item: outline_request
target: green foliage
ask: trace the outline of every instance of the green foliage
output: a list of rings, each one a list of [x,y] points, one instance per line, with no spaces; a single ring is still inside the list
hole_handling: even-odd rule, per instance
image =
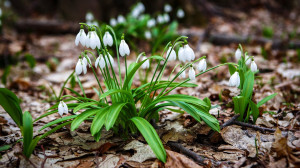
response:
[[[1,77],[1,83],[5,85],[7,84],[7,79],[10,72],[11,66],[10,64],[9,66],[7,66],[4,70],[3,75]]]
[[[29,64],[30,68],[34,68],[36,64],[36,61],[33,55],[29,54],[25,54],[25,59],[28,64]]]
[[[273,28],[269,26],[265,26],[264,28],[263,26],[263,31],[262,32],[264,37],[268,38],[272,38],[274,33],[273,30]]]
[[[273,98],[277,95],[276,93],[271,95],[264,98],[256,104],[252,101],[253,90],[254,86],[255,78],[255,73],[257,72],[252,72],[248,66],[246,64],[246,60],[245,60],[247,53],[245,53],[239,61],[239,63],[236,69],[239,73],[240,79],[240,84],[239,89],[240,87],[241,92],[239,96],[233,97],[234,109],[235,113],[240,115],[238,119],[240,121],[248,122],[251,115],[253,118],[253,122],[254,124],[259,116],[259,110],[258,108],[269,100]],[[234,73],[234,67],[229,66],[229,70],[231,74]],[[240,50],[243,51],[242,47],[240,45]]]

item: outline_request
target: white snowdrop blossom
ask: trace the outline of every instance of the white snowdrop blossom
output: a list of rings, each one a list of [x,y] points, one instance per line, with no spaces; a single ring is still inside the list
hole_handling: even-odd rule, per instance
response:
[[[171,48],[173,47],[169,47],[169,48],[166,54],[166,59],[168,56],[168,61],[171,61],[176,60],[176,52],[174,51],[175,50]]]
[[[168,4],[167,3],[164,7],[164,11],[167,12],[171,12],[172,10],[172,6]]]
[[[128,44],[124,41],[126,40],[122,39],[119,47],[119,52],[122,57],[124,57],[126,54],[128,56],[130,54],[130,50]]]
[[[186,78],[186,74],[184,70],[179,76],[180,79],[185,79]]]
[[[76,65],[75,70],[76,74],[79,75],[83,72],[85,75],[87,72],[87,67],[85,66],[87,66],[82,59],[79,59]]]
[[[185,15],[184,11],[182,10],[184,9],[178,9],[177,14],[178,19],[179,18],[183,18]]]
[[[195,80],[195,72],[193,67],[192,66],[189,70],[189,76],[190,80]]]
[[[150,28],[154,27],[156,23],[155,19],[154,18],[147,21],[147,27]]]
[[[164,20],[164,22],[169,22],[170,21],[170,17],[169,14],[165,13],[163,16]]]
[[[141,67],[142,69],[146,69],[150,67],[149,59],[148,61],[147,59],[146,61],[147,58],[148,57],[144,56],[142,57],[142,61],[146,60],[145,62],[143,63]]]
[[[58,106],[58,112],[61,117],[63,114],[68,114],[68,108],[66,104],[62,101],[61,100]]]
[[[87,59],[85,56],[82,60],[83,62],[91,68],[91,61],[89,57],[87,55]]]
[[[157,22],[160,24],[164,23],[165,19],[164,21],[164,16],[162,15],[158,15],[157,18]]]
[[[89,32],[86,39],[85,44],[87,48],[95,49],[97,47],[99,50],[100,48],[100,40],[98,36],[95,31],[89,31]]]
[[[258,71],[257,64],[253,61],[251,61],[250,68],[252,72],[254,72]]]
[[[236,72],[230,77],[229,82],[229,86],[235,87],[239,87],[240,83],[240,77],[238,72]]]
[[[106,63],[108,65],[110,65],[110,62],[113,67],[114,63],[114,60],[112,56],[108,53],[109,60],[105,58],[104,57],[101,53],[97,59],[96,58],[95,65],[96,69],[98,66],[98,64],[101,69],[105,68]]]
[[[191,61],[195,59],[195,55],[194,51],[190,48],[188,44],[187,44],[185,45],[184,46],[184,52],[185,60],[187,61]]]
[[[247,55],[246,54],[245,60],[246,62],[245,63],[246,65],[250,65],[251,61],[251,58]]]
[[[87,13],[85,19],[86,17],[86,21],[90,21],[94,20],[94,17],[92,13],[90,12]]]
[[[207,68],[207,64],[206,59],[202,59],[199,63],[198,65],[198,69],[200,72],[203,71],[203,73],[206,69]]]
[[[112,46],[113,44],[113,38],[109,32],[107,31],[106,31],[103,38],[103,42],[105,46],[109,45],[107,46]]]
[[[125,19],[123,15],[119,15],[117,18],[118,25],[119,24],[126,22],[125,21]]]
[[[185,62],[186,60],[184,53],[184,48],[182,47],[180,47],[178,51],[178,58],[181,62]]]
[[[238,48],[235,53],[235,58],[236,60],[240,60],[242,55],[242,53],[240,49]]]
[[[117,20],[115,18],[111,18],[110,21],[110,25],[114,27],[115,26],[117,25]]]
[[[150,31],[146,31],[145,34],[145,38],[147,39],[151,39],[152,37],[151,32]]]
[[[135,18],[136,18],[142,13],[145,11],[145,5],[144,7],[143,3],[139,2],[133,10],[132,9],[131,15]]]
[[[82,46],[85,46],[85,44],[87,36],[83,28],[82,29],[81,28],[79,32],[76,36],[75,40],[75,44],[77,47],[79,43],[79,41]]]

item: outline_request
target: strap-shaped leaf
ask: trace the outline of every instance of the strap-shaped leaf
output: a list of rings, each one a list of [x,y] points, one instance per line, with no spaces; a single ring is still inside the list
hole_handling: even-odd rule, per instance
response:
[[[92,136],[96,136],[94,135],[96,134],[100,131],[104,124],[106,119],[106,116],[109,111],[109,108],[111,107],[107,107],[100,109],[95,116],[91,125],[91,132]]]
[[[132,100],[132,98],[133,100],[132,95],[129,91],[120,89],[112,89],[106,92],[101,95],[100,100],[110,95],[118,93],[122,93],[126,95],[127,95],[128,98]]]
[[[77,106],[74,108],[73,112],[75,113],[80,110],[84,108],[92,105],[97,104],[97,102],[87,102],[85,103],[81,103]]]
[[[17,126],[21,128],[22,126],[22,115],[23,117],[22,111],[19,104],[20,102],[20,101],[14,93],[9,90],[5,88],[0,88],[0,104],[3,108],[11,117],[17,125]]]
[[[44,134],[39,138],[42,139],[46,137],[59,129],[65,126],[70,124],[72,121],[68,121],[64,123],[57,126]]]
[[[165,163],[166,161],[166,152],[160,139],[155,130],[148,121],[140,117],[135,117],[131,118],[131,120],[136,126],[143,136],[155,154],[158,159]]]
[[[242,121],[244,116],[245,108],[245,97],[243,96],[235,96],[237,97],[233,97],[234,107],[234,111],[236,114],[240,114],[240,115],[238,119],[240,121]]]
[[[122,109],[127,103],[117,103],[112,105],[111,105],[109,109],[109,111],[106,117],[106,121],[105,124],[106,130],[108,130],[113,127],[113,126],[116,121],[117,117],[118,117],[120,112]]]
[[[257,106],[254,102],[250,100],[250,106],[252,111],[253,121],[255,123],[259,115],[259,110]]]
[[[46,124],[38,131],[40,131],[55,124],[56,124],[69,120],[77,117],[77,115],[70,115],[72,116],[68,116],[57,119]]]
[[[74,119],[71,125],[71,130],[73,131],[78,128],[80,124],[90,116],[96,114],[97,111],[99,111],[99,109],[91,109],[87,110],[83,112]]]
[[[23,149],[24,149],[23,151],[24,155],[28,158],[30,157],[31,153],[28,153],[30,145],[32,141],[33,137],[33,127],[32,118],[29,112],[27,111],[26,111],[23,116],[23,128],[22,132],[23,136]]]
[[[259,107],[264,104],[268,101],[275,97],[277,94],[278,93],[274,93],[274,94],[268,96],[264,98],[260,101],[257,103],[257,107]]]
[[[246,72],[245,79],[242,92],[241,96],[244,96],[245,100],[245,108],[251,98],[252,96],[254,81],[254,73],[250,70],[249,70]]]

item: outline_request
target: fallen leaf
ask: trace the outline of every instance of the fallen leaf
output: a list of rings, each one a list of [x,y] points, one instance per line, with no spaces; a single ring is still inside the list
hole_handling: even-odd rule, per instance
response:
[[[130,150],[132,149],[136,151],[136,153],[127,160],[134,161],[141,163],[149,159],[151,159],[156,158],[156,157],[149,145],[144,144],[136,140],[134,140],[129,143],[130,144],[125,145],[124,149],[126,150]]]
[[[167,160],[165,164],[165,167],[168,168],[176,168],[174,167],[181,168],[200,168],[203,166],[200,166],[190,159],[183,155],[179,153],[168,150],[166,150],[167,154]]]

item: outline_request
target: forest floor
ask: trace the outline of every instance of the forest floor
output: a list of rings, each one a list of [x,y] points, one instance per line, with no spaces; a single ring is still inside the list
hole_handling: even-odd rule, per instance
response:
[[[204,123],[199,123],[187,114],[179,114],[166,110],[161,111],[157,131],[167,151],[167,162],[163,164],[157,160],[150,148],[142,137],[123,139],[109,131],[103,131],[100,141],[96,143],[89,132],[90,122],[84,122],[76,131],[71,131],[68,125],[39,142],[29,162],[20,154],[22,150],[21,143],[16,143],[21,137],[20,131],[6,112],[1,107],[0,112],[0,145],[11,144],[11,149],[1,152],[0,167],[56,167],[187,167],[299,167],[300,163],[300,79],[300,49],[273,49],[271,41],[264,44],[242,44],[244,48],[254,59],[260,71],[256,77],[253,100],[257,102],[270,94],[278,93],[276,97],[268,102],[260,108],[260,115],[255,124],[258,128],[251,128],[251,124],[242,126],[235,121],[222,128],[220,133],[214,132]],[[52,88],[57,95],[63,83],[75,68],[78,56],[83,48],[74,46],[75,35],[20,35],[11,31],[5,38],[9,39],[10,43],[1,43],[1,47],[8,47],[10,54],[31,53],[38,62],[33,69],[24,61],[12,66],[7,79],[7,87],[15,93],[22,101],[21,106],[23,111],[29,111],[35,120],[55,103]],[[215,70],[200,76],[194,81],[198,86],[194,88],[178,88],[170,93],[188,94],[202,99],[208,97],[215,107],[209,112],[216,117],[222,125],[234,117],[232,98],[239,94],[239,89],[227,86],[230,75],[227,67],[221,67]],[[205,32],[205,29],[192,27],[188,29],[181,28],[180,32],[188,32],[192,48],[195,50],[196,58],[206,55],[209,68],[224,62],[235,62],[234,53],[239,44],[216,45],[206,40],[202,40],[201,32]],[[264,11],[259,11],[248,16],[237,13],[238,18],[248,17],[244,21],[228,23],[220,18],[214,18],[211,23],[215,28],[209,34],[218,33],[261,36],[261,23],[268,24],[277,16],[270,16]],[[90,69],[87,74],[80,77],[83,86],[88,97],[97,99],[97,94],[92,89],[98,85]],[[277,18],[277,22],[282,24],[273,23],[275,37],[282,37],[284,33],[289,33],[288,29],[280,29],[280,27],[291,27],[290,32],[295,31],[299,33],[296,26],[299,20],[293,22],[281,22],[283,18]],[[34,123],[34,136],[44,133],[37,131],[45,124],[60,117],[59,114],[53,114]],[[164,73],[166,80],[173,69],[173,65],[168,65]],[[133,52],[128,59],[129,63],[135,61],[137,55]],[[137,75],[133,83],[133,87],[140,86],[139,78]],[[63,94],[71,94],[68,90],[64,90]],[[74,89],[80,92],[80,88],[76,85]],[[5,71],[0,69],[0,75]]]

